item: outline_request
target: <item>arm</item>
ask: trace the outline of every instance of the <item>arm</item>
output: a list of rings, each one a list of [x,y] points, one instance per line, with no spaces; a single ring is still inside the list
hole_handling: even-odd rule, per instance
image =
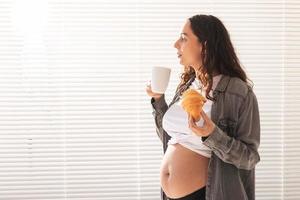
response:
[[[155,100],[152,96],[151,100],[151,104],[153,109],[152,115],[154,116],[156,129],[157,134],[163,144],[163,142],[164,131],[162,125],[162,120],[164,115],[168,108],[168,106],[165,100],[165,94],[164,94],[157,100]]]
[[[260,157],[257,150],[259,146],[260,142],[260,123],[259,110],[257,100],[255,95],[251,89],[250,89],[243,103],[240,108],[238,122],[237,120],[236,134],[236,138],[230,137],[216,125],[214,129],[211,134],[207,137],[203,143],[204,144],[212,149],[215,154],[222,160],[227,163],[234,164],[237,168],[250,170],[254,168],[256,164],[260,161]]]

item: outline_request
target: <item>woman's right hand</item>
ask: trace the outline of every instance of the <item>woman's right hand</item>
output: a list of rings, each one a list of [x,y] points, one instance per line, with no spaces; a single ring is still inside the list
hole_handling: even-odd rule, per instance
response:
[[[149,96],[154,98],[155,100],[155,101],[159,99],[163,94],[158,93],[154,93],[151,88],[151,80],[149,80],[146,86],[146,91],[148,95]]]

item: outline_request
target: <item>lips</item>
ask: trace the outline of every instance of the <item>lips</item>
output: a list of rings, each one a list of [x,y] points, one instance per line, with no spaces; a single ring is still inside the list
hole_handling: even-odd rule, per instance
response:
[[[181,56],[183,55],[179,53],[177,53],[177,54],[179,59]]]

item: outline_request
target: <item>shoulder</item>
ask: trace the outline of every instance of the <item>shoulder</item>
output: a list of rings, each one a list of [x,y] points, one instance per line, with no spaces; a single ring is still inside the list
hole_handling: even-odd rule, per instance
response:
[[[249,84],[245,82],[244,81],[237,77],[230,77],[230,78],[226,91],[228,94],[237,96],[243,99],[245,99],[249,94],[253,94],[253,90],[251,86],[247,85]]]

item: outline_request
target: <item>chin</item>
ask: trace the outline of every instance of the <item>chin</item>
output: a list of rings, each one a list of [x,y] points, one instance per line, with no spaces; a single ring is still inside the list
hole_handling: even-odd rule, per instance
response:
[[[181,60],[180,59],[179,63],[184,66],[186,66],[186,64]]]
[[[189,64],[183,60],[181,58],[179,62],[179,63],[184,66],[189,66],[191,64]]]

